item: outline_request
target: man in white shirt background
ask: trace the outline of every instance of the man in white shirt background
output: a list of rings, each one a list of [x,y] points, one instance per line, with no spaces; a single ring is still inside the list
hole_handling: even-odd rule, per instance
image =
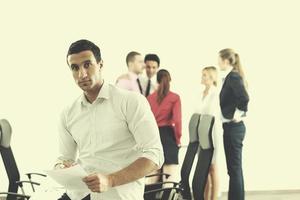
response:
[[[93,43],[87,40],[80,40],[71,44],[67,56],[67,62],[71,70],[76,84],[83,90],[83,94],[78,97],[70,106],[63,111],[59,127],[59,149],[60,155],[55,166],[56,169],[67,168],[77,163],[86,170],[89,175],[83,179],[90,191],[67,191],[59,200],[77,199],[92,200],[99,199],[108,200],[112,199],[117,200],[138,200],[143,199],[144,183],[144,176],[155,170],[159,169],[164,162],[163,153],[158,130],[155,120],[148,103],[142,95],[117,88],[113,85],[104,82],[102,75],[103,62],[101,56],[100,49]]]
[[[143,89],[143,93],[145,96],[146,97],[153,93],[156,89],[157,85],[156,75],[159,67],[160,65],[160,58],[155,54],[147,54],[144,59],[145,65],[145,70],[146,72],[145,76],[141,76],[140,78],[142,87]]]

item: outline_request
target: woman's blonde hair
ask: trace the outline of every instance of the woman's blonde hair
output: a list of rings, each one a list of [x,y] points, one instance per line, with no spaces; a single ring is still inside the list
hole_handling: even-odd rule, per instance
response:
[[[203,71],[207,71],[208,72],[210,77],[213,81],[214,86],[217,86],[217,71],[216,67],[212,66],[210,66],[203,68],[202,72]]]

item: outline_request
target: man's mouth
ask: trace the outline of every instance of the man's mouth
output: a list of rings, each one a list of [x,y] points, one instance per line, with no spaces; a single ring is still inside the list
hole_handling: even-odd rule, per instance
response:
[[[83,85],[90,83],[90,80],[86,80],[84,81],[79,81],[79,84],[85,84]]]

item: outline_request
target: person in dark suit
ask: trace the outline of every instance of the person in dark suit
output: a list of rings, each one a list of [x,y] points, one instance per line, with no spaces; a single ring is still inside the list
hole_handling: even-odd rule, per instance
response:
[[[230,179],[228,197],[229,200],[245,200],[244,187],[244,182],[242,166],[242,151],[244,136],[245,138],[246,128],[243,119],[245,118],[248,107],[249,98],[247,90],[247,85],[242,67],[240,61],[239,56],[233,49],[224,49],[219,52],[219,67],[223,74],[222,81],[223,79],[223,85],[220,94],[220,98],[221,116],[223,124],[223,128],[224,132],[223,137],[227,168],[228,174]]]

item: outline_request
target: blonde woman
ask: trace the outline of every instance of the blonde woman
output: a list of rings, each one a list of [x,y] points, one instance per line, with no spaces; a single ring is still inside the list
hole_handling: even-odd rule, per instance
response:
[[[219,103],[219,93],[217,87],[217,70],[214,66],[205,67],[202,71],[202,77],[201,82],[204,86],[204,90],[200,94],[197,100],[196,112],[202,114],[207,114],[215,116],[215,123],[213,129],[213,134],[214,152],[212,160],[205,190],[205,200],[216,200],[218,196],[219,192],[219,178],[217,166],[217,160],[219,149],[219,138],[222,133],[221,122],[219,112],[220,114]]]

